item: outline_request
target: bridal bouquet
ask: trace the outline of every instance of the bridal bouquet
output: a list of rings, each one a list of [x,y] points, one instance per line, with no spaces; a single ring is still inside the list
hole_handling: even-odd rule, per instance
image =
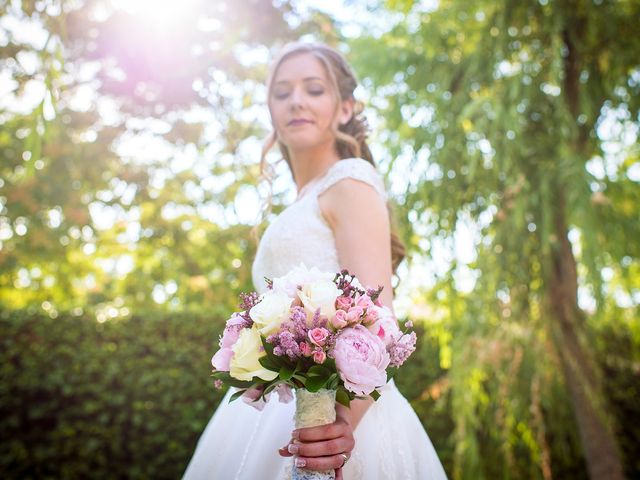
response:
[[[335,400],[346,406],[355,398],[379,398],[381,389],[395,373],[395,367],[401,366],[415,349],[416,334],[405,329],[412,327],[408,321],[401,330],[390,308],[382,305],[378,299],[383,287],[366,288],[345,269],[338,273],[320,271],[302,264],[280,278],[266,279],[268,288],[264,294],[241,294],[241,311],[233,313],[227,322],[219,344],[220,348],[212,358],[213,375],[218,385],[223,383],[240,389],[232,395],[231,401],[240,397],[260,410],[274,390],[281,402],[289,402],[293,397],[290,389],[296,389],[296,428],[332,423],[335,419]],[[306,471],[304,478],[334,478],[329,476],[308,476],[314,472]],[[293,478],[301,478],[294,470]]]

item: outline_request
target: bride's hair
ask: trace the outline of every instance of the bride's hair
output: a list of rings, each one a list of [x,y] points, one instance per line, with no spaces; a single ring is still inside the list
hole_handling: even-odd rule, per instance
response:
[[[278,68],[285,59],[293,55],[303,53],[309,53],[313,55],[324,65],[334,92],[338,95],[338,105],[345,100],[354,99],[354,108],[352,118],[345,124],[339,125],[338,129],[333,131],[336,141],[337,150],[341,159],[359,157],[369,162],[375,167],[371,152],[366,142],[368,134],[368,124],[362,113],[364,106],[362,102],[355,100],[353,93],[358,83],[354,73],[344,58],[339,52],[325,44],[317,42],[290,42],[284,46],[280,53],[271,64],[267,84],[267,103],[271,95],[273,87],[272,83]],[[278,138],[274,129],[266,139],[261,154],[260,170],[261,178],[266,180],[269,184],[268,195],[263,205],[258,223],[252,228],[251,233],[256,243],[258,242],[258,231],[259,227],[272,210],[272,186],[274,173],[273,167],[266,162],[266,155],[276,142],[287,164],[292,172],[289,153],[287,147]],[[391,225],[391,244],[392,266],[394,273],[405,256],[405,246],[395,231],[394,217],[390,202],[386,202]]]

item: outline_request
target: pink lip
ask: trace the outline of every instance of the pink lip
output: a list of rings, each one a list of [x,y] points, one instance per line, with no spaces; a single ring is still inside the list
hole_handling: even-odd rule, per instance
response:
[[[303,119],[294,119],[289,122],[288,125],[294,125],[292,126],[300,125],[308,123],[312,123],[311,121]]]

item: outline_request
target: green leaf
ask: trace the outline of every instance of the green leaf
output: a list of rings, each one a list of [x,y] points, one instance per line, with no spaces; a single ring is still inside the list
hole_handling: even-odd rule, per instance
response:
[[[321,365],[316,365],[314,366],[313,366],[308,370],[307,375],[310,377],[314,376],[318,376],[327,378],[333,373],[329,369]]]
[[[350,406],[351,397],[346,389],[342,387],[341,387],[337,389],[336,394],[336,401],[345,406],[348,407]]]
[[[266,341],[266,340],[262,335],[260,336],[261,342],[268,356],[275,356],[273,352],[274,347]]]
[[[235,393],[231,396],[229,402],[233,401],[237,399],[243,395],[247,390],[248,389],[242,389]]]
[[[323,388],[327,382],[327,377],[313,376],[315,377],[309,377],[305,383],[307,389],[312,392],[316,392]]]
[[[282,380],[286,381],[290,379],[293,375],[295,370],[292,368],[288,366],[284,366],[280,368],[279,374],[279,378]]]

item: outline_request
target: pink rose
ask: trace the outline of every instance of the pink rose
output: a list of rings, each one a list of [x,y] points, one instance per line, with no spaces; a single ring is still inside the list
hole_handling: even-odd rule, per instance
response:
[[[308,331],[308,336],[312,343],[316,345],[321,347],[324,345],[329,334],[329,331],[324,328],[320,327],[318,328],[314,328]]]
[[[352,303],[352,299],[350,297],[346,296],[341,296],[336,299],[336,308],[338,309],[347,310],[351,307]]]
[[[332,355],[335,359],[337,369],[346,388],[357,395],[368,395],[377,387],[385,385],[387,380],[386,369],[390,361],[389,355],[382,340],[361,325],[352,327],[341,330],[332,351]]]
[[[355,324],[360,322],[360,318],[364,312],[363,308],[358,306],[353,306],[355,307],[351,307],[347,313],[347,320],[349,324]]]
[[[219,371],[230,371],[230,362],[233,352],[231,348],[221,348],[212,358],[211,362],[214,368]]]
[[[319,349],[318,349],[313,352],[313,359],[315,363],[322,364],[326,359],[326,354],[323,350]]]
[[[362,323],[366,325],[364,326],[369,326],[373,324],[377,321],[379,316],[378,311],[374,306],[368,308],[366,312],[366,316],[363,322]]]
[[[312,355],[312,348],[310,344],[306,342],[300,342],[299,346],[301,351],[304,356],[308,357]]]
[[[356,296],[354,300],[354,304],[357,306],[364,308],[362,309],[367,309],[373,306],[373,302],[372,302],[370,297],[366,294],[361,296],[357,293]]]
[[[331,322],[334,328],[337,329],[341,329],[345,327],[348,323],[347,314],[344,310],[337,310],[334,317]]]

